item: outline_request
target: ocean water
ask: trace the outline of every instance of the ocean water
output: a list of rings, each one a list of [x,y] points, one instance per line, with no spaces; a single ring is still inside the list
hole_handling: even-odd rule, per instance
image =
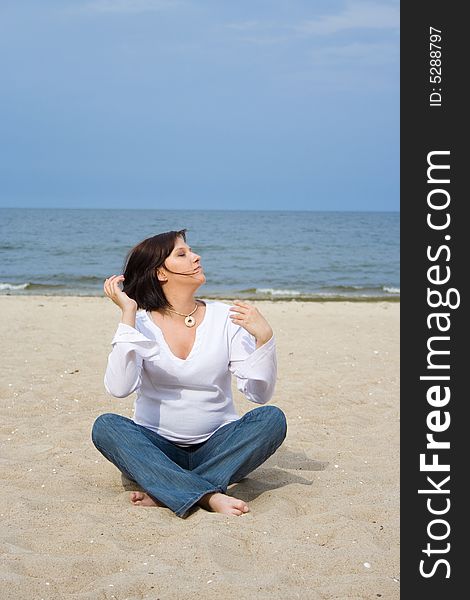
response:
[[[121,273],[126,253],[139,241],[165,231],[187,228],[187,242],[201,257],[207,281],[197,292],[198,297],[216,298],[333,300],[338,299],[395,299],[399,297],[399,213],[358,212],[182,210],[27,209],[0,208],[0,294],[43,295],[103,295],[103,281],[111,275]]]

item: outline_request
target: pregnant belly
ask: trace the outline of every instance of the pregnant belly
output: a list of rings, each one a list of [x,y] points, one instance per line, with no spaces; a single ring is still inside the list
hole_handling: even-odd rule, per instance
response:
[[[202,396],[199,389],[197,396],[188,389],[179,389],[177,396],[165,394],[159,399],[150,400],[142,398],[136,400],[134,421],[158,433],[167,439],[176,443],[189,444],[199,443],[206,440],[221,426],[239,418],[231,398],[227,398],[220,390],[208,390]]]

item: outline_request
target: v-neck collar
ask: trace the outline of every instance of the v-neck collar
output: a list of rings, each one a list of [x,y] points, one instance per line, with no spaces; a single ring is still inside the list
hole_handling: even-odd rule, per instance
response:
[[[208,308],[210,303],[204,299],[200,299],[205,303],[205,311],[204,318],[200,324],[196,327],[195,338],[190,352],[187,357],[183,359],[175,355],[171,349],[165,337],[162,329],[156,324],[151,316],[148,311],[145,311],[145,314],[148,320],[160,335],[162,340],[168,351],[169,356],[173,359],[182,363],[185,363],[191,359],[195,351],[200,344],[201,336],[201,330],[203,330],[208,319],[208,315],[209,313]]]

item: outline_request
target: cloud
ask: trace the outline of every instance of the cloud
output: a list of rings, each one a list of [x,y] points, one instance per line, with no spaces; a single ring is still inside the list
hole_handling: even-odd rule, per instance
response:
[[[312,85],[326,93],[335,92],[385,92],[395,94],[399,84],[399,45],[392,41],[374,42],[361,42],[354,41],[329,45],[320,44],[309,51],[307,64],[303,61],[286,76],[291,80],[292,84]]]
[[[158,12],[172,8],[182,3],[178,0],[94,0],[82,6],[79,11],[80,12],[99,14],[107,13],[110,14],[123,14],[151,12]]]
[[[230,23],[226,24],[227,28],[239,31],[250,31],[257,30],[262,27],[267,25],[258,21],[244,21],[236,23]]]
[[[323,66],[343,65],[370,66],[382,65],[388,63],[398,62],[399,52],[398,44],[384,42],[376,43],[353,42],[348,44],[324,47],[319,47],[312,51],[313,64]]]
[[[329,35],[348,30],[361,28],[374,29],[399,29],[399,9],[397,5],[381,4],[374,2],[352,1],[348,1],[340,13],[321,16],[314,19],[304,21],[293,28],[304,34]]]
[[[272,45],[290,41],[292,38],[292,34],[286,25],[280,25],[275,21],[272,20],[268,21],[251,20],[244,21],[225,23],[223,27],[232,31],[235,35],[239,34],[238,39],[240,42],[258,45]]]
[[[386,29],[391,31],[399,29],[399,8],[397,3],[382,3],[366,0],[347,0],[340,10],[333,14],[322,15],[312,19],[306,19],[300,22],[291,24],[268,21],[250,20],[228,23],[225,27],[242,35],[241,41],[259,44],[273,44],[291,41],[307,36],[329,36],[340,32],[361,29]],[[356,51],[351,47],[352,52]]]
[[[292,40],[292,36],[286,35],[267,35],[259,36],[253,35],[255,36],[243,36],[240,40],[240,41],[262,46],[263,45],[274,45],[282,43],[289,42]]]

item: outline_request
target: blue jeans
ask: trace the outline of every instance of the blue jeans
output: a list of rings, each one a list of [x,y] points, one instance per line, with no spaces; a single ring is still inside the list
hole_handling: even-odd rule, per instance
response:
[[[287,431],[286,417],[280,408],[272,405],[265,405],[248,412],[239,419],[220,428],[207,441],[187,447],[181,447],[150,430],[121,415],[109,413],[99,416],[93,425],[92,440],[97,449],[129,479],[135,481],[154,499],[164,504],[180,517],[185,517],[190,508],[207,493],[216,492],[225,493],[230,484],[240,481],[269,458],[284,441]]]

